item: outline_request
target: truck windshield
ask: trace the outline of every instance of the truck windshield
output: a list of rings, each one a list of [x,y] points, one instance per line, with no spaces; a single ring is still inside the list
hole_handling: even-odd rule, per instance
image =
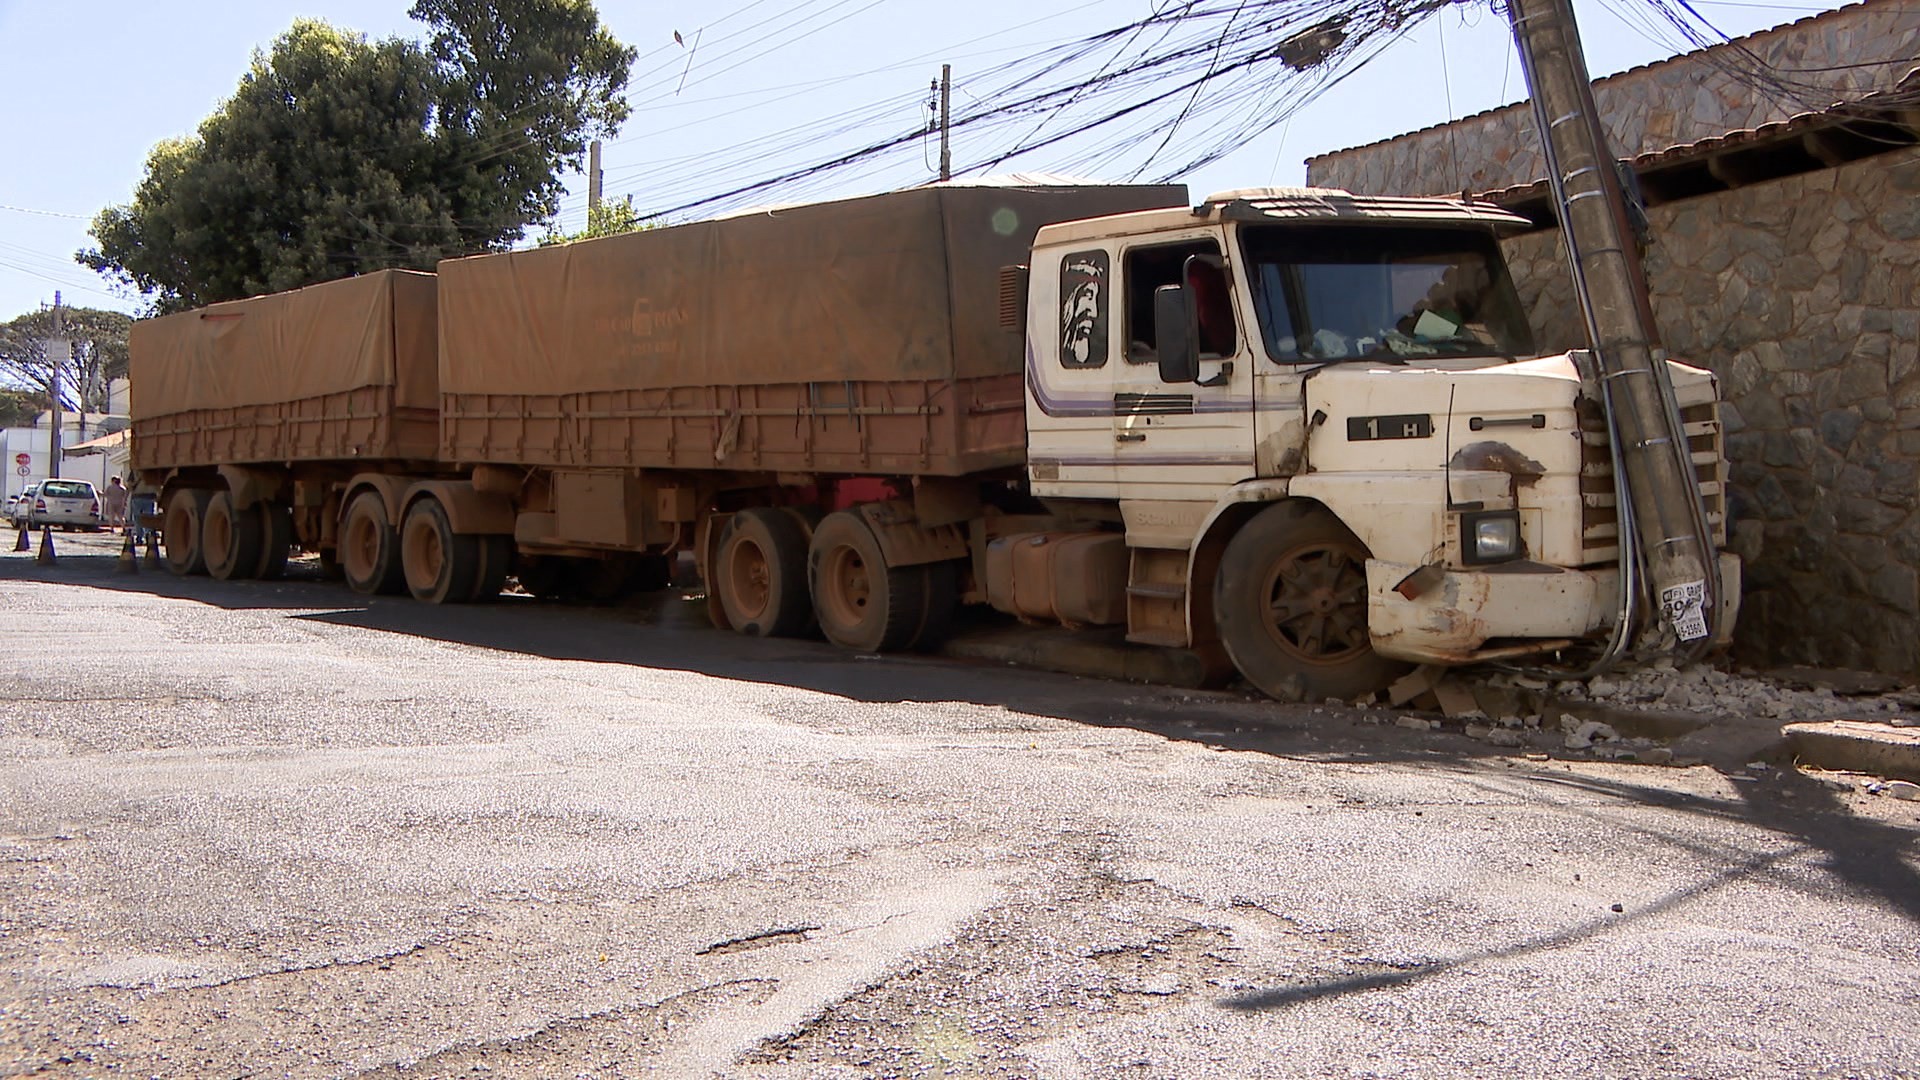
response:
[[[1267,355],[1279,363],[1323,363],[1372,358],[1523,356],[1532,353],[1532,336],[1497,243],[1491,233],[1463,228],[1365,227],[1345,224],[1329,226],[1250,226],[1243,229],[1241,242]]]

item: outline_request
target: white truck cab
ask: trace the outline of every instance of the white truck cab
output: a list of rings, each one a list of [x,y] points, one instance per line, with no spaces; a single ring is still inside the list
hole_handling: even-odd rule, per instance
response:
[[[1376,690],[1406,663],[1457,664],[1553,651],[1608,632],[1618,616],[1617,535],[1610,440],[1582,354],[1538,355],[1497,239],[1526,220],[1490,206],[1454,200],[1364,197],[1330,189],[1252,189],[1215,194],[1196,207],[1146,211],[1045,226],[1037,234],[1028,279],[1026,395],[1030,490],[1060,514],[1121,524],[1128,554],[1126,624],[1130,641],[1224,652],[1250,683],[1279,698],[1351,697]],[[1675,362],[1670,371],[1717,544],[1725,543],[1724,468],[1713,375]],[[1722,553],[1723,597],[1738,598],[1738,561]],[[1730,633],[1733,598],[1715,624]]]

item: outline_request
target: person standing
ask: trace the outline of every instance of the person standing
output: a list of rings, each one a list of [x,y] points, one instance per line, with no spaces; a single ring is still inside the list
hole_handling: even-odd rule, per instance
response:
[[[123,485],[120,477],[116,475],[110,478],[108,486],[101,494],[102,512],[109,529],[126,525],[129,502],[129,490]]]

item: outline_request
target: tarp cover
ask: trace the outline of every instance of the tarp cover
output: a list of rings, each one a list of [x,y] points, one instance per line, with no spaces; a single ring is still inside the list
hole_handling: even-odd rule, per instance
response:
[[[282,293],[228,302],[133,324],[129,339],[129,376],[134,420],[199,410],[284,403],[375,386],[393,386],[395,407],[438,409],[435,275],[411,271],[386,270]]]
[[[1186,204],[1183,185],[1130,186],[928,187],[857,199],[790,207],[546,248],[441,262],[440,387],[450,394],[540,395],[695,386],[971,378],[1020,371],[1020,336],[1000,328],[998,268],[1025,263],[1034,233],[1043,223]]]

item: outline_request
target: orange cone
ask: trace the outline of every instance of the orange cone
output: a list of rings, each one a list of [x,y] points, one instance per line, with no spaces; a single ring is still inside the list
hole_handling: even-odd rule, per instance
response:
[[[115,570],[119,573],[137,574],[139,569],[135,556],[135,546],[131,532],[126,534],[122,549],[116,561]]]
[[[26,525],[23,524],[20,528],[16,544],[13,550],[16,552],[26,552],[32,550],[29,540],[29,531]]]
[[[151,569],[159,569],[163,565],[159,549],[158,535],[157,530],[149,529],[147,533],[147,540],[145,558],[146,568]]]
[[[50,527],[43,527],[40,547],[36,560],[39,565],[52,565],[55,561],[55,551]]]

